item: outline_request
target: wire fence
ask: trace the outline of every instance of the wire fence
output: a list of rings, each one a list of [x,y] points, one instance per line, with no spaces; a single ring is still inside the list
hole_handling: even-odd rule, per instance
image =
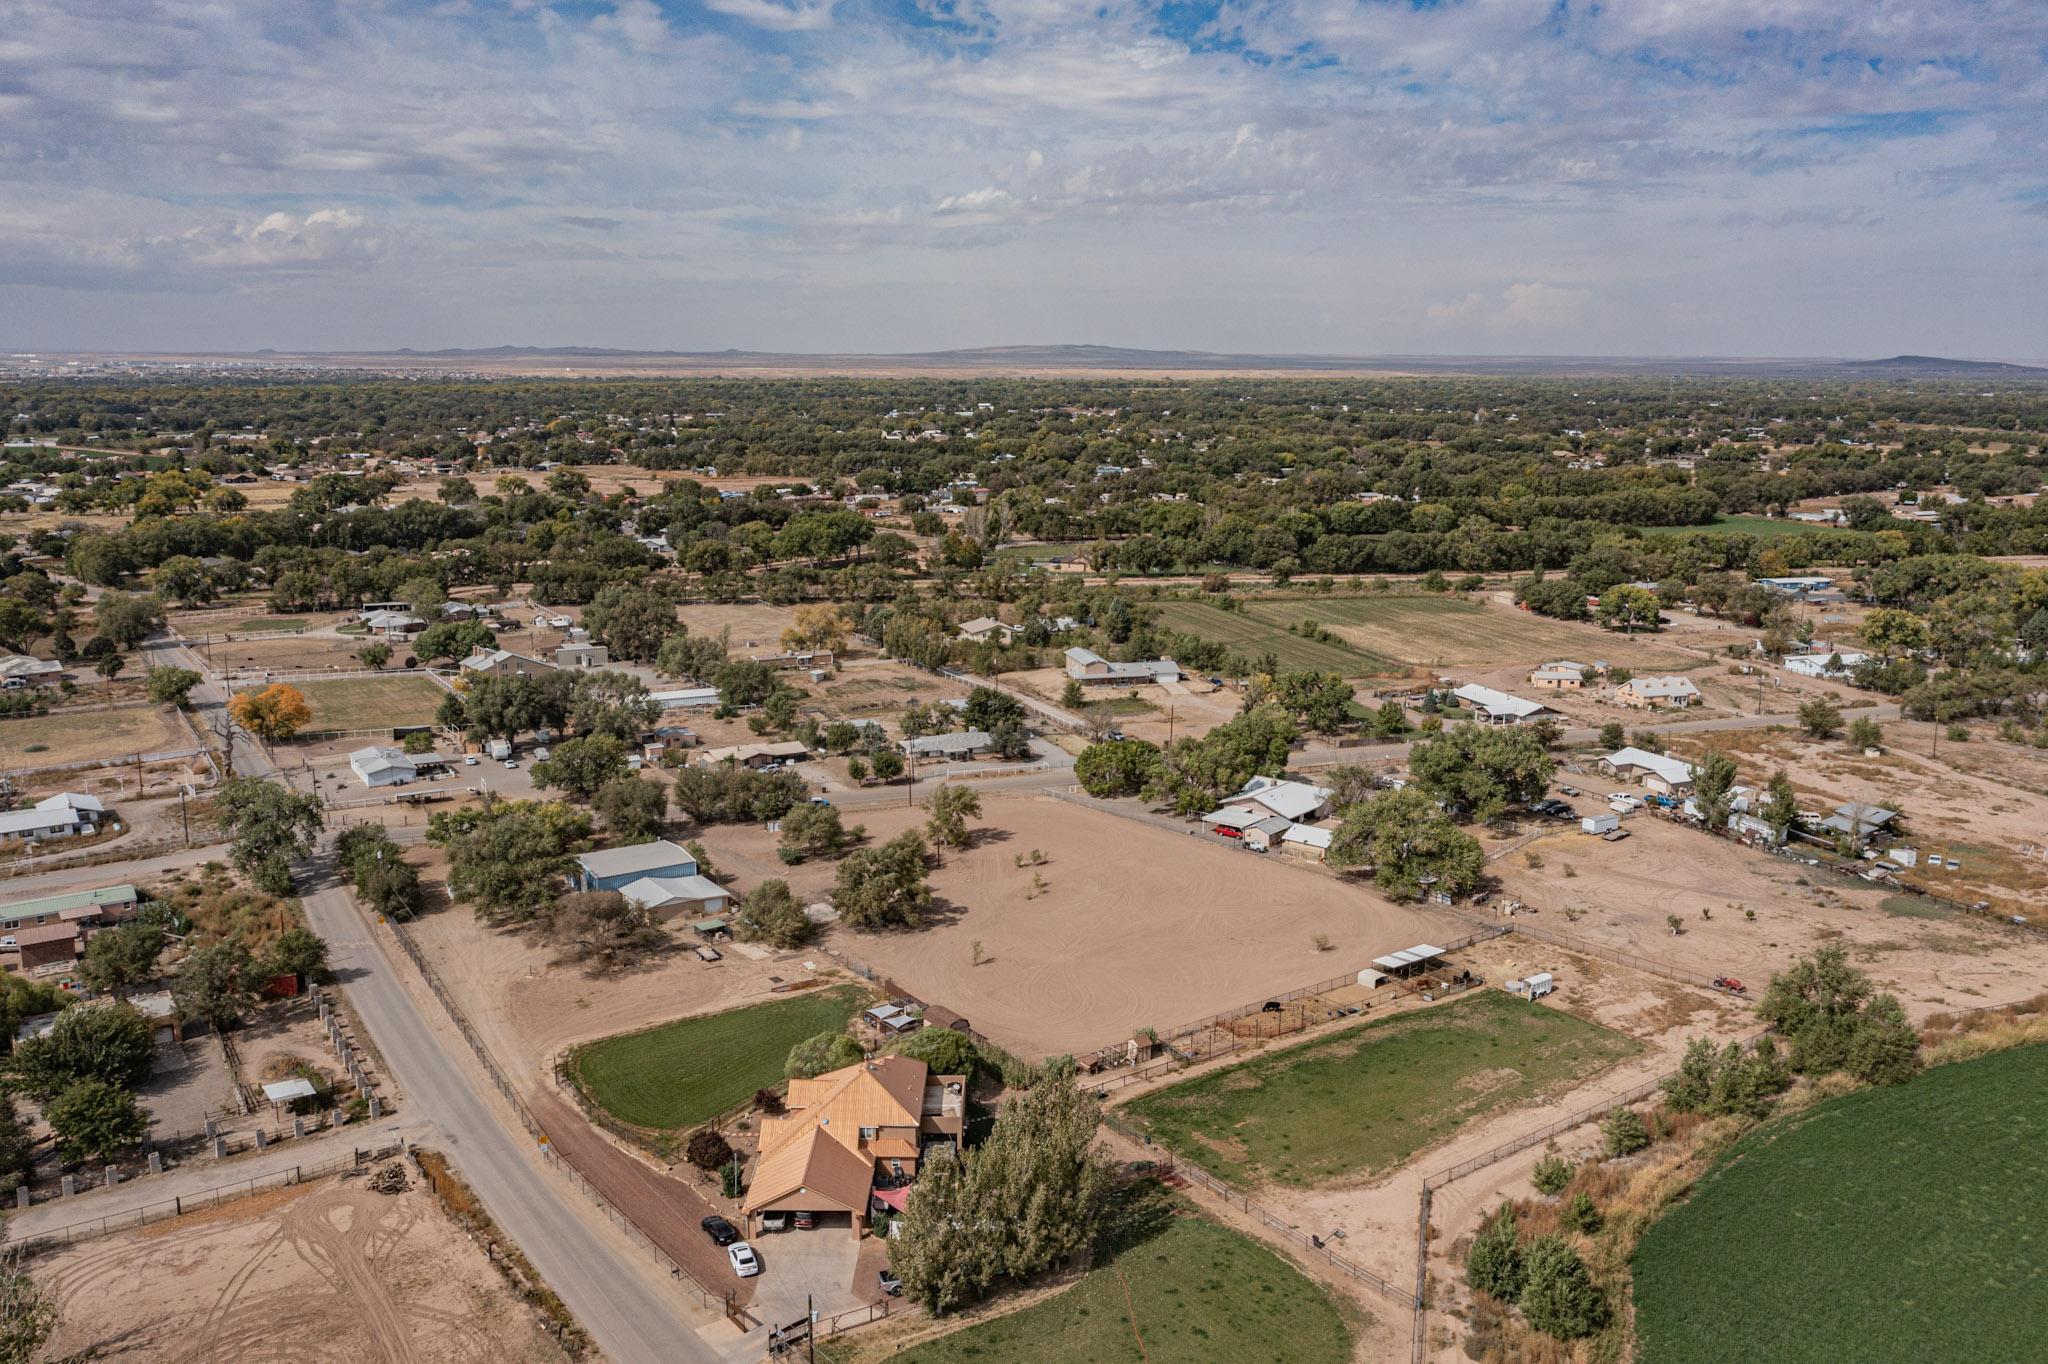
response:
[[[402,1141],[366,1151],[358,1148],[348,1156],[310,1166],[298,1166],[214,1187],[189,1196],[178,1196],[41,1232],[34,1232],[8,1244],[10,1251],[29,1254],[216,1207],[270,1189],[293,1186],[312,1179],[355,1170],[402,1153],[406,1144]]]

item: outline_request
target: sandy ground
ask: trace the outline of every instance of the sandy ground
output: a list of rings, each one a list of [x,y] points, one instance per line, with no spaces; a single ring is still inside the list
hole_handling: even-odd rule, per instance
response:
[[[85,1243],[36,1262],[35,1276],[57,1299],[63,1318],[51,1357],[91,1349],[95,1359],[187,1364],[216,1361],[401,1361],[407,1364],[539,1364],[562,1358],[470,1240],[446,1218],[413,1173],[414,1189],[392,1197],[371,1192],[361,1180],[329,1180],[266,1193],[210,1211]]]
[[[828,944],[917,994],[966,1015],[977,1029],[1026,1056],[1085,1051],[1129,1037],[1141,1025],[1167,1029],[1270,994],[1357,970],[1379,954],[1467,932],[1439,914],[1400,906],[1274,855],[1261,857],[1051,798],[984,798],[983,836],[969,852],[950,852],[930,881],[940,902],[926,928],[913,932],[869,934],[834,928]],[[1048,856],[1044,866],[1017,868],[1013,859],[1036,848]],[[873,835],[888,837],[884,812],[861,812]],[[1333,950],[1321,953],[1310,940],[1327,934]],[[1044,892],[1032,892],[1034,872],[1044,880]],[[986,959],[972,964],[977,941]]]

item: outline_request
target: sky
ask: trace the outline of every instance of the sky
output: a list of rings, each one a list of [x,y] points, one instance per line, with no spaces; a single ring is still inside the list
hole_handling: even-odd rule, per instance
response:
[[[2048,357],[2048,2],[2034,0],[821,0],[0,0],[0,350],[220,351],[587,344],[634,349],[900,352],[984,345],[1082,343],[1260,353]]]

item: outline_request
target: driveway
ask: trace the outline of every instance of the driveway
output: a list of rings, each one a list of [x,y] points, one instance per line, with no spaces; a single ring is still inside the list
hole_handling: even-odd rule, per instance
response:
[[[824,1318],[862,1305],[868,1300],[856,1293],[854,1281],[860,1246],[843,1224],[822,1226],[808,1231],[791,1230],[761,1235],[751,1241],[762,1262],[763,1273],[753,1281],[756,1290],[749,1311],[764,1327],[797,1322],[811,1306]]]

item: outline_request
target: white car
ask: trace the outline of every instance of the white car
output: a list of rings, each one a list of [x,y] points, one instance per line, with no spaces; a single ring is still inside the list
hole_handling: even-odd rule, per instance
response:
[[[476,754],[467,754],[464,758],[464,764],[473,766],[478,764],[479,760]]]
[[[1615,794],[1608,802],[1609,808],[1617,812],[1624,813],[1631,812],[1640,808],[1644,802],[1635,797],[1623,794]]]
[[[728,1256],[736,1275],[741,1278],[757,1276],[761,1271],[760,1260],[746,1241],[739,1241],[727,1246]]]
[[[503,761],[503,767],[507,769],[517,769],[519,765],[517,760],[509,758]]]

